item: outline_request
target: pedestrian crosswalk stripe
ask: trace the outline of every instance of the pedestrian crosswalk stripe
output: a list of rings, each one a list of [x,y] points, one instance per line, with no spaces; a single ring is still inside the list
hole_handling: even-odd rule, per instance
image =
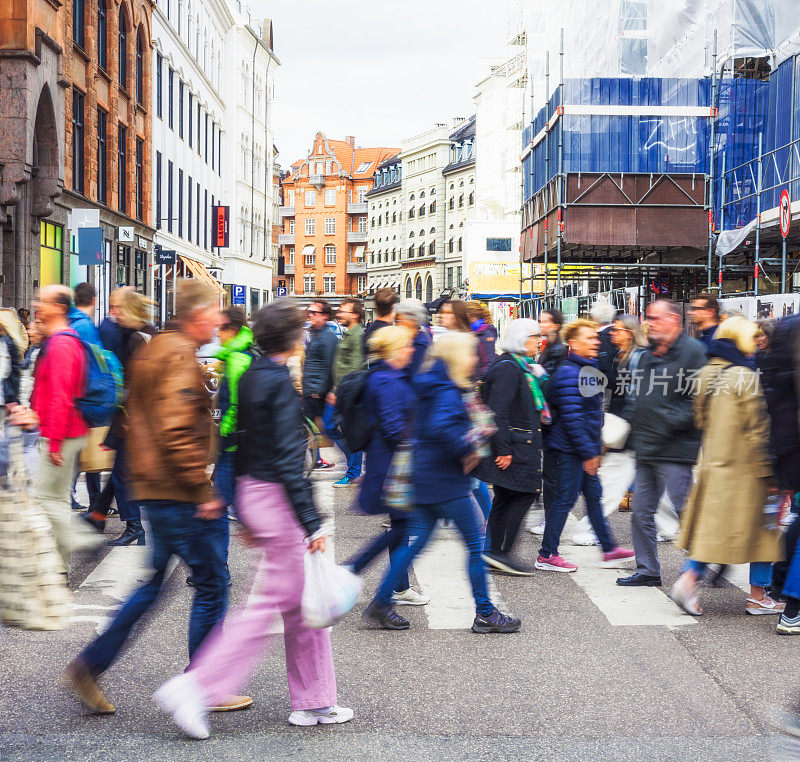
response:
[[[439,527],[428,546],[413,563],[413,571],[421,590],[432,599],[424,608],[430,629],[470,629],[475,615],[475,605],[467,571],[467,549],[457,532]],[[503,611],[504,605],[489,578],[489,593],[493,604]]]
[[[696,619],[684,613],[661,589],[654,587],[623,587],[616,584],[616,578],[631,572],[617,569],[606,569],[599,566],[601,556],[599,547],[572,546],[564,554],[567,558],[578,565],[578,571],[568,575],[583,591],[613,626],[665,626],[671,628],[697,624]]]

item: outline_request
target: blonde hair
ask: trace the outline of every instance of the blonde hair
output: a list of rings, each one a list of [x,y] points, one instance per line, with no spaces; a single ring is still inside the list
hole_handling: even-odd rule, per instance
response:
[[[369,337],[368,342],[369,348],[372,355],[384,360],[390,360],[400,351],[410,345],[414,336],[413,330],[403,326],[398,325],[385,327],[375,332]]]
[[[714,335],[714,339],[728,339],[732,340],[739,351],[746,355],[752,354],[756,350],[755,337],[758,330],[758,326],[741,315],[728,318],[721,323]]]
[[[437,341],[429,350],[429,366],[437,359],[442,360],[447,368],[448,375],[454,384],[462,389],[468,389],[472,387],[475,362],[477,355],[477,340],[474,335],[468,333],[456,331],[448,331],[440,336]]]
[[[195,310],[211,307],[218,303],[215,291],[203,282],[190,277],[177,280],[175,316],[178,321],[191,319]]]
[[[599,326],[593,321],[585,319],[578,319],[571,322],[564,327],[562,331],[562,340],[564,344],[567,344],[576,337],[579,331],[583,328],[587,328],[596,331]]]
[[[153,301],[139,292],[129,290],[124,292],[120,296],[119,313],[119,320],[120,324],[127,328],[131,328],[136,330],[140,329],[150,322],[152,318]]]

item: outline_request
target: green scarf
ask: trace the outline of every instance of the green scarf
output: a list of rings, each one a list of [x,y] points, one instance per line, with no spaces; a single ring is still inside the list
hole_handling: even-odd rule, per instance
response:
[[[536,409],[542,412],[542,416],[543,422],[549,422],[550,416],[550,412],[538,379],[533,370],[534,360],[527,356],[511,353],[511,355],[523,371],[533,397]]]

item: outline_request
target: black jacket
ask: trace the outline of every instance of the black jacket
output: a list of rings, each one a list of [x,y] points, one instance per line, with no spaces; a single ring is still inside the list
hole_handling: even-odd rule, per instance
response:
[[[18,404],[20,389],[20,354],[14,341],[8,333],[4,333],[0,336],[0,340],[5,344],[9,358],[9,373],[2,381],[2,396],[5,404],[13,402]]]
[[[699,371],[706,363],[706,352],[704,346],[696,340],[682,334],[663,356],[656,355],[651,348],[640,359],[638,393],[631,412],[631,436],[628,443],[635,449],[637,461],[644,462],[664,461],[691,464],[695,462],[701,441],[701,435],[694,425],[693,397],[698,385]]]
[[[555,341],[546,345],[544,350],[540,354],[538,358],[539,364],[543,366],[549,377],[551,377],[558,366],[563,360],[566,354],[566,350],[565,345],[561,342],[560,337],[556,337]]]
[[[309,339],[306,349],[302,380],[302,391],[304,396],[318,395],[322,400],[333,387],[333,375],[332,371],[338,340],[337,336],[330,327],[326,326],[320,329],[309,329]]]
[[[615,369],[614,360],[619,350],[613,343],[611,339],[612,331],[611,326],[605,326],[598,331],[598,337],[600,345],[598,349],[597,364],[598,369],[608,378],[608,384],[607,388],[613,388],[615,383]]]
[[[288,368],[274,362],[267,356],[255,360],[239,381],[238,446],[236,460],[236,475],[246,475],[259,480],[283,485],[299,522],[309,536],[321,527],[321,519],[315,507],[311,485],[304,475],[305,442],[301,434],[303,424],[298,396],[292,384]]]
[[[537,493],[541,488],[540,463],[542,440],[540,420],[540,411],[536,410],[534,399],[524,372],[510,354],[506,353],[499,356],[487,371],[482,383],[482,396],[486,404],[493,412],[498,430],[491,440],[491,455],[480,464],[479,477],[486,482],[520,492]],[[511,465],[503,471],[493,463],[496,456],[512,455]]]

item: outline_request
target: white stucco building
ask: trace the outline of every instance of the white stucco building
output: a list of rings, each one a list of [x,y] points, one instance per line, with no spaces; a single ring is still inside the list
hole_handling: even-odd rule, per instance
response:
[[[369,225],[369,241],[367,257],[367,290],[373,292],[384,287],[392,287],[399,293],[402,280],[402,270],[401,263],[404,246],[405,214],[402,185],[402,163],[398,154],[383,161],[376,169],[373,188],[367,194]]]
[[[230,207],[229,247],[224,253],[224,266],[220,278],[230,293],[245,287],[245,310],[250,314],[269,300],[273,285],[274,251],[272,233],[276,188],[273,175],[275,160],[272,114],[276,71],[280,63],[273,51],[273,33],[271,20],[257,21],[235,9],[233,24],[227,36],[223,72],[225,87],[225,119],[227,151],[223,158],[226,202]]]
[[[211,237],[211,206],[225,202],[225,166],[230,157],[223,155],[226,129],[226,104],[222,93],[225,42],[235,21],[225,0],[167,0],[153,9],[153,177],[152,194],[156,232],[154,243],[166,250],[175,250],[178,256],[176,272],[166,268],[166,312],[172,313],[172,276],[201,277],[223,292],[214,275],[223,271],[225,251],[213,247]],[[156,300],[161,300],[161,267],[153,267],[152,272]]]

